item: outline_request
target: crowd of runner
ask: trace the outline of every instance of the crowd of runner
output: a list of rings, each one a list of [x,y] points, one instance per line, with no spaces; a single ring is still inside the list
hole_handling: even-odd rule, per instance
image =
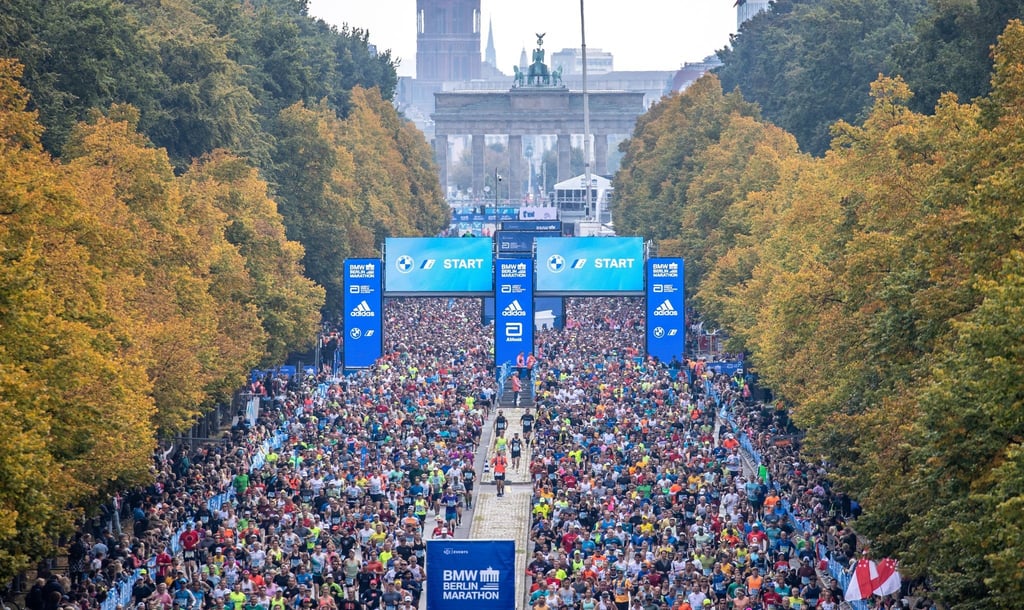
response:
[[[269,378],[254,381],[249,391],[265,398],[256,426],[237,426],[225,442],[192,450],[186,447],[166,459],[158,455],[154,485],[128,498],[126,510],[132,517],[123,531],[80,533],[70,545],[68,578],[44,578],[30,590],[26,601],[31,610],[86,609],[97,607],[115,584],[137,574],[129,605],[136,610],[357,610],[373,608],[404,610],[418,606],[423,587],[425,539],[452,536],[472,496],[474,455],[495,387],[490,338],[480,322],[479,300],[416,299],[388,303],[385,356],[369,371],[326,385],[326,377],[300,379]],[[252,460],[259,447],[274,437],[282,443],[256,468]],[[210,511],[207,501],[230,488],[233,499]]]
[[[534,373],[538,407],[527,415],[532,439],[530,471],[534,486],[531,533],[530,603],[535,609],[566,608],[589,610],[748,608],[838,608],[843,595],[833,580],[818,581],[817,543],[841,539],[852,557],[856,549],[856,538],[849,529],[837,530],[842,513],[821,471],[799,467],[792,444],[785,456],[770,454],[782,464],[764,481],[744,466],[738,440],[720,420],[716,409],[721,399],[734,409],[738,426],[763,445],[777,429],[791,430],[783,412],[754,405],[745,375],[717,376],[702,361],[677,363],[672,369],[638,357],[643,337],[642,301],[622,299],[611,308],[599,300],[569,300],[567,306],[570,332],[546,332],[537,338],[544,355]],[[836,536],[807,536],[788,519],[781,496],[792,499],[799,516],[814,516]],[[769,483],[782,480],[779,491]]]
[[[256,426],[236,426],[225,442],[156,457],[154,485],[127,499],[125,531],[79,533],[70,546],[68,578],[40,578],[26,600],[30,610],[88,610],[98,607],[115,584],[137,574],[130,600],[116,610],[409,610],[418,607],[423,589],[425,540],[451,536],[474,497],[475,455],[495,391],[491,330],[480,323],[480,302],[472,299],[411,299],[387,302],[385,355],[371,370],[328,384],[325,376],[300,379],[267,378],[254,381],[250,391],[265,398]],[[783,517],[782,496],[804,517],[815,517],[821,540],[856,552],[856,538],[839,521],[855,507],[836,499],[819,469],[800,465],[794,446],[778,449],[764,433],[789,425],[784,415],[743,400],[744,377],[716,376],[700,362],[675,362],[675,368],[642,359],[643,303],[640,299],[567,299],[564,330],[541,331],[527,381],[536,391],[536,408],[522,417],[528,426],[500,435],[527,465],[533,481],[529,604],[534,607],[591,610],[744,608],[838,608],[835,585],[817,580],[815,543]],[[716,396],[733,403],[738,425],[776,459],[771,472],[782,494],[744,469],[737,441],[716,416]],[[211,511],[207,500],[229,489],[233,499]],[[252,458],[271,438],[280,443],[257,464]]]

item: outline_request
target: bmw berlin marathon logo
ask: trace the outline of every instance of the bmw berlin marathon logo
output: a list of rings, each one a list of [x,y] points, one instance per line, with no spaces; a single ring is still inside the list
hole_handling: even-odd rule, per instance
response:
[[[520,304],[518,300],[513,300],[508,306],[503,309],[502,315],[508,317],[525,317],[527,313]]]
[[[442,600],[488,600],[495,601],[499,599],[500,593],[501,574],[499,570],[489,567],[483,570],[461,569],[443,569],[443,586]]]

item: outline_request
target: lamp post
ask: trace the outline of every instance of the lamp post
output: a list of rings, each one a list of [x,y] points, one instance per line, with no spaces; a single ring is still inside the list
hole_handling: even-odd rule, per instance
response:
[[[534,204],[533,197],[533,148],[532,144],[528,144],[525,150],[525,156],[529,161],[528,184],[529,201]]]
[[[584,0],[580,0],[581,28],[582,81],[582,94],[584,129],[584,159],[585,179],[587,184],[585,200],[585,204],[589,215],[591,204],[591,155],[588,84],[587,79],[588,72],[585,33]],[[600,212],[598,208],[596,216],[596,220],[600,223]]]
[[[497,231],[498,219],[499,186],[502,180],[502,176],[498,172],[497,166],[494,171],[494,228],[495,232]]]

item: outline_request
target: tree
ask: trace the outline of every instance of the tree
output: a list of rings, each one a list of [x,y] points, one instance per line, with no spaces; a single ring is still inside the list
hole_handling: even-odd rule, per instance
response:
[[[278,143],[274,159],[274,181],[277,186],[275,197],[279,203],[288,239],[301,243],[305,250],[303,263],[307,276],[325,289],[326,297],[324,315],[331,319],[341,314],[343,291],[340,263],[346,258],[377,255],[373,233],[359,224],[358,187],[355,181],[355,160],[341,142],[342,121],[324,104],[309,108],[300,103],[283,110],[276,123],[274,133]]]
[[[185,191],[192,197],[207,197],[224,216],[221,226],[226,240],[235,247],[243,258],[245,269],[251,279],[250,296],[260,320],[267,341],[260,364],[271,365],[283,362],[289,352],[305,349],[316,336],[319,320],[319,311],[324,301],[324,290],[303,276],[301,263],[304,251],[299,243],[286,240],[284,225],[275,202],[269,197],[268,186],[246,162],[223,151],[217,151],[195,163],[183,178]]]
[[[890,51],[895,46],[913,41],[911,27],[925,12],[925,1],[892,2],[885,0],[827,0],[823,2],[804,0],[780,0],[773,3],[771,10],[744,24],[739,33],[731,39],[731,46],[717,53],[724,64],[717,72],[726,91],[740,88],[745,98],[760,105],[766,119],[796,136],[802,150],[819,156],[829,148],[831,124],[841,119],[852,123],[860,119],[870,107],[869,84],[881,73],[891,73]]]
[[[968,101],[986,95],[990,90],[988,77],[993,67],[990,49],[1011,18],[1024,18],[1024,2],[1011,0],[944,1],[933,0],[930,4],[930,11],[915,24],[913,39],[896,46],[892,53],[895,72],[903,76],[916,94],[910,107],[918,112],[931,113],[942,94],[952,92],[961,100]]]
[[[687,206],[686,191],[698,170],[697,159],[702,151],[719,141],[723,128],[733,115],[756,117],[757,107],[744,101],[738,93],[723,94],[719,81],[714,75],[705,75],[681,94],[664,98],[638,120],[633,136],[619,145],[625,152],[622,169],[615,176],[615,199],[613,213],[617,229],[620,233],[641,235],[648,239],[663,240],[678,236],[681,228],[682,211]]]
[[[82,509],[113,489],[146,481],[154,439],[149,421],[154,412],[148,379],[138,365],[124,354],[125,337],[119,333],[105,295],[103,273],[89,261],[89,244],[76,231],[82,204],[71,187],[73,181],[42,150],[37,114],[26,112],[28,94],[17,82],[22,68],[10,59],[0,60],[0,241],[0,417],[0,481],[0,580],[8,580],[40,557],[51,554],[56,536],[68,532]]]

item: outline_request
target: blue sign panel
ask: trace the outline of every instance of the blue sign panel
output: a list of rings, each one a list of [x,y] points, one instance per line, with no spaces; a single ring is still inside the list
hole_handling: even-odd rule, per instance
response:
[[[344,299],[344,351],[343,368],[369,368],[382,354],[382,330],[383,304],[381,284],[382,280],[382,270],[381,261],[377,259],[346,259],[343,266]]]
[[[499,368],[506,362],[515,363],[519,353],[530,354],[533,350],[534,307],[533,298],[533,261],[529,259],[519,259],[505,260],[499,259],[496,263],[495,318],[495,362]]]
[[[502,230],[495,233],[495,239],[499,255],[507,253],[532,253],[534,241],[535,237],[549,237],[553,235],[551,232],[527,231],[510,231]]]
[[[643,240],[638,237],[582,237],[576,238],[554,237],[536,237],[537,278],[536,291],[542,293],[595,295],[604,294],[643,294]]]
[[[446,539],[426,541],[426,610],[510,610],[516,609],[515,590],[515,541],[460,540]]]
[[[556,233],[560,234],[562,230],[562,222],[557,220],[511,220],[501,222],[501,230],[506,231],[530,231]]]
[[[682,360],[684,356],[685,336],[684,261],[680,258],[655,258],[647,261],[646,267],[647,279],[646,310],[647,344],[647,353],[666,363],[670,362],[674,357]]]
[[[564,297],[538,297],[534,296],[534,317],[535,331],[547,327],[559,329],[564,328]],[[482,324],[486,326],[493,322],[495,318],[495,298],[486,296],[482,301]]]
[[[389,295],[441,295],[490,294],[493,288],[492,240],[488,238],[461,237],[457,238],[387,238],[385,246],[385,292]]]

